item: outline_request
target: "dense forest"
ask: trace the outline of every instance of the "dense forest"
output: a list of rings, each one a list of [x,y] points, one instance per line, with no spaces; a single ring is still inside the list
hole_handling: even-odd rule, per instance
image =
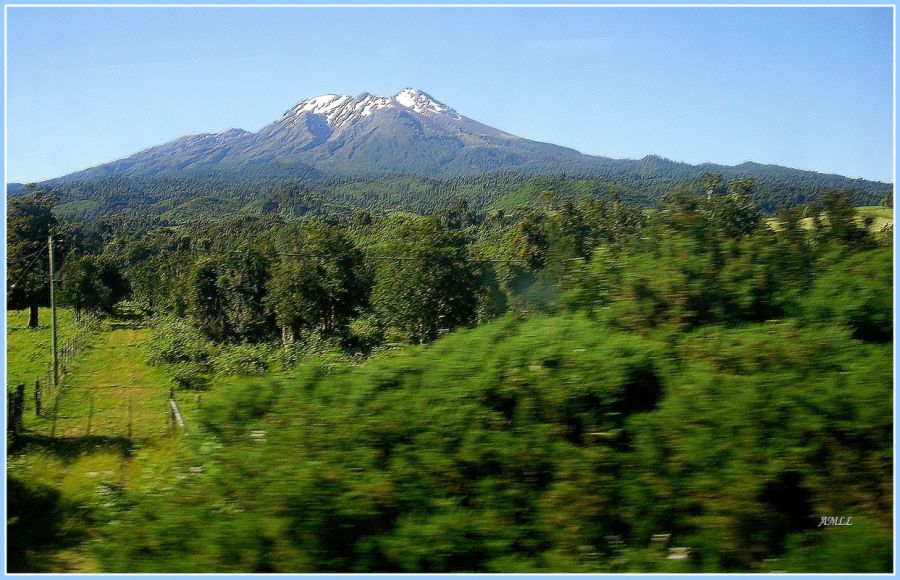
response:
[[[124,221],[143,226],[181,225],[251,216],[278,216],[287,220],[310,216],[351,215],[358,210],[380,215],[400,210],[428,216],[446,210],[459,199],[465,199],[472,210],[484,213],[522,209],[534,203],[541,191],[552,190],[563,200],[576,201],[584,197],[607,197],[615,195],[625,204],[652,208],[669,191],[682,188],[704,194],[703,175],[692,177],[697,168],[678,172],[669,167],[673,162],[646,158],[628,172],[600,176],[564,174],[538,176],[507,172],[449,178],[402,176],[368,177],[330,177],[288,164],[282,174],[270,164],[263,169],[223,167],[214,172],[181,171],[176,175],[111,177],[81,181],[53,181],[40,184],[37,189],[56,192],[55,213],[69,222]],[[870,206],[892,203],[892,185],[795,170],[781,174],[778,167],[747,164],[713,185],[715,195],[727,194],[727,181],[754,177],[755,187],[748,193],[762,212],[772,213],[782,209],[819,202],[828,189],[852,189],[855,205]],[[10,185],[10,197],[26,195],[36,186]],[[664,163],[665,171],[656,166]]]
[[[47,304],[46,239],[54,231],[60,271],[59,301],[75,312],[148,327],[147,363],[164,370],[179,396],[203,397],[191,435],[181,442],[194,470],[143,488],[109,484],[90,509],[90,552],[102,571],[607,572],[697,571],[886,572],[892,568],[892,260],[892,222],[882,227],[855,206],[891,204],[890,191],[863,192],[708,174],[692,180],[616,180],[569,176],[533,177],[499,174],[475,178],[224,183],[116,177],[64,189],[24,188],[8,204],[8,309],[38,308]],[[32,504],[47,495],[18,472],[10,475],[10,555],[21,569],[34,569],[30,554],[45,538],[28,531]],[[819,526],[825,516],[852,516],[853,526]],[[28,439],[10,453],[28,454]]]

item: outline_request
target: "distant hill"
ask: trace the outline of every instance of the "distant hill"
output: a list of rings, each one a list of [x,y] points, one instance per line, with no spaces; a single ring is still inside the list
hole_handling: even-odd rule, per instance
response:
[[[390,98],[364,94],[357,97],[330,94],[298,102],[277,120],[255,133],[240,129],[183,137],[124,158],[41,183],[42,187],[55,187],[60,193],[60,210],[90,218],[122,211],[189,216],[199,207],[204,215],[240,215],[264,210],[286,191],[305,191],[312,196],[285,205],[320,210],[363,208],[416,210],[441,204],[449,196],[476,194],[484,207],[513,198],[524,204],[529,200],[517,187],[535,175],[559,176],[559,183],[583,182],[574,189],[592,194],[619,190],[646,204],[678,183],[690,182],[705,172],[721,173],[726,180],[746,176],[757,177],[757,199],[764,209],[807,203],[829,188],[855,190],[859,205],[877,205],[893,194],[891,184],[749,162],[734,166],[680,163],[653,155],[636,160],[592,156],[561,146],[521,138],[470,119],[418,89],[406,88]],[[24,190],[20,184],[10,184],[7,195],[17,195]],[[397,196],[391,187],[407,188],[407,195]],[[493,190],[482,191],[487,183],[501,184]],[[440,199],[427,199],[438,191]]]

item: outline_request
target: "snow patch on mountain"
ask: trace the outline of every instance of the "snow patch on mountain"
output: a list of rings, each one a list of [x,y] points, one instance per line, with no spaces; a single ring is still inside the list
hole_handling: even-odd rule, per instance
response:
[[[452,114],[457,118],[461,118],[451,108],[436,100],[426,93],[410,87],[407,87],[394,96],[394,100],[404,107],[412,110],[418,113],[434,112],[435,113],[448,113]]]
[[[447,114],[458,120],[463,118],[449,107],[439,102],[426,93],[413,88],[407,87],[392,97],[383,97],[364,93],[355,98],[346,95],[328,94],[301,101],[284,114],[283,120],[290,122],[306,114],[313,114],[323,116],[327,124],[334,129],[369,116],[379,109],[399,107],[420,114]]]

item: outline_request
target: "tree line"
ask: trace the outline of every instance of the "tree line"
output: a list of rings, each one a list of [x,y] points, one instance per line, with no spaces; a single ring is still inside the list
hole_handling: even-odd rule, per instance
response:
[[[298,222],[271,217],[251,217],[189,227],[140,228],[102,223],[76,225],[60,223],[51,211],[57,197],[39,192],[10,201],[8,307],[36,309],[47,301],[46,239],[54,230],[61,267],[60,301],[74,308],[111,311],[115,303],[129,296],[150,313],[188,316],[211,341],[257,342],[279,338],[287,343],[306,330],[319,333],[361,350],[386,341],[430,342],[443,332],[484,321],[505,311],[615,308],[624,324],[637,328],[663,321],[691,324],[766,320],[794,313],[815,281],[817,258],[833,246],[848,251],[885,245],[884,237],[856,220],[852,192],[828,191],[819,206],[784,209],[773,219],[764,216],[753,199],[754,179],[740,178],[725,183],[707,174],[692,187],[674,188],[651,211],[622,201],[616,193],[606,197],[584,196],[577,201],[545,189],[531,208],[484,212],[459,197],[438,213],[425,216],[399,213],[375,216],[360,210],[351,215],[322,216]],[[802,225],[803,216],[814,216],[808,230]]]
[[[358,211],[293,220],[272,214],[187,226],[142,226],[110,222],[71,224],[53,217],[54,198],[36,192],[10,202],[10,280],[29,277],[28,260],[35,260],[33,282],[10,291],[9,308],[46,303],[46,264],[41,250],[51,229],[59,237],[62,299],[75,308],[114,311],[125,298],[153,324],[152,362],[170,365],[177,388],[204,389],[203,374],[242,375],[205,397],[197,434],[205,447],[200,474],[188,472],[163,489],[117,490],[93,507],[100,539],[90,549],[107,570],[190,571],[791,571],[889,571],[891,564],[892,231],[859,217],[851,191],[827,191],[817,203],[765,214],[754,199],[755,181],[711,174],[668,191],[649,209],[613,193],[573,197],[543,188],[528,207],[485,209],[460,197],[430,215]],[[325,343],[327,348],[276,376],[264,376],[269,354]],[[817,530],[818,515],[854,514],[853,528]],[[267,444],[249,441],[253,430],[267,433]]]
[[[534,204],[541,191],[552,190],[565,199],[577,200],[584,196],[605,197],[615,194],[626,204],[652,207],[666,192],[682,186],[704,194],[702,178],[694,167],[685,165],[685,171],[672,171],[673,162],[649,158],[635,163],[635,170],[594,175],[565,173],[538,175],[504,172],[443,178],[408,176],[333,177],[286,169],[283,175],[254,172],[247,168],[224,168],[212,173],[184,171],[177,175],[105,177],[78,181],[53,181],[35,185],[11,185],[7,194],[12,198],[28,194],[30,187],[57,193],[56,214],[69,222],[126,221],[144,227],[228,220],[246,216],[279,216],[288,220],[312,216],[349,215],[360,209],[377,215],[402,210],[423,215],[437,214],[462,197],[477,211],[512,210]],[[891,202],[891,185],[806,172],[782,172],[767,166],[750,165],[722,176],[727,181],[755,177],[755,185],[750,194],[762,211],[772,213],[779,209],[817,202],[828,189],[852,189],[856,205],[879,205]],[[726,183],[720,183],[716,193],[725,193]]]

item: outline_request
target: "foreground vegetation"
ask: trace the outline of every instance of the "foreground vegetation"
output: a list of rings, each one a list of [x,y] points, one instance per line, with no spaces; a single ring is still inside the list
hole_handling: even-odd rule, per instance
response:
[[[109,524],[102,511],[111,489],[130,489],[151,477],[154,486],[188,448],[178,439],[166,437],[165,404],[170,381],[163,371],[146,363],[147,330],[104,324],[61,378],[59,389],[45,389],[44,413],[36,417],[32,401],[26,397],[25,432],[14,440],[8,454],[8,570],[91,572],[103,568],[88,547],[95,536],[97,527]],[[49,337],[49,328],[8,334],[8,352],[46,362],[49,354],[39,341],[28,340],[39,334]],[[195,407],[189,398],[180,404],[185,414],[192,418]],[[72,310],[60,309],[59,319],[72,320]],[[21,313],[9,312],[11,319]]]
[[[652,212],[604,196],[570,201],[548,190],[532,208],[485,214],[460,200],[435,215],[342,216],[291,223],[269,217],[195,228],[70,227],[66,235],[62,296],[75,308],[107,313],[108,324],[70,369],[52,437],[51,417],[27,421],[26,432],[9,451],[11,555],[19,570],[62,569],[142,572],[451,571],[685,572],[690,571],[889,572],[892,560],[892,229],[864,220],[846,193],[831,192],[815,207],[786,210],[769,220],[751,201],[752,180],[734,180],[699,195],[690,189],[670,192]],[[186,415],[189,431],[173,433],[159,408],[171,386]],[[853,517],[853,526],[819,526],[825,516]],[[9,348],[35,349],[22,341],[13,332]],[[106,413],[86,428],[85,413]],[[10,295],[23,307],[34,296]]]

